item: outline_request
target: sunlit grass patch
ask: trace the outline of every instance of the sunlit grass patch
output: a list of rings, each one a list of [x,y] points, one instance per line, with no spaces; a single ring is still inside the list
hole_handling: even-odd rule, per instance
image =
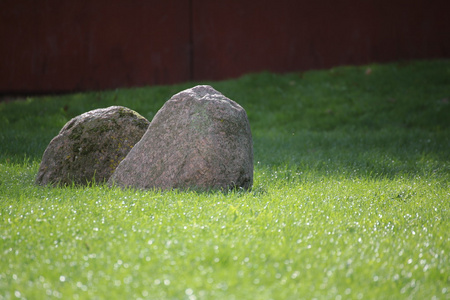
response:
[[[0,255],[0,299],[309,299],[447,299],[450,293],[450,213],[450,128],[448,100],[450,67],[448,61],[370,66],[372,73],[365,75],[366,67],[347,67],[297,74],[278,75],[267,73],[248,75],[236,80],[212,83],[214,87],[242,105],[247,110],[252,128],[255,153],[255,182],[252,190],[207,193],[171,191],[167,192],[111,188],[95,183],[87,187],[50,188],[33,185],[42,153],[50,140],[71,117],[94,108],[118,104],[127,106],[150,118],[171,95],[192,84],[39,98],[0,104]]]

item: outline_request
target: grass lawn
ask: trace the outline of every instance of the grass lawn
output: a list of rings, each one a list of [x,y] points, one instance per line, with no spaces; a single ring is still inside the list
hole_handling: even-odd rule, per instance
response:
[[[227,193],[165,192],[112,189],[100,184],[84,187],[53,188],[35,186],[34,181],[43,152],[50,141],[69,119],[89,110],[114,105],[127,106],[151,120],[160,107],[175,93],[199,83],[53,96],[35,97],[0,103],[0,299],[335,299],[450,299],[450,60],[441,60],[352,67],[278,75],[268,73],[250,74],[234,80],[207,83],[243,106],[248,114],[253,135],[255,160],[254,187],[250,192],[234,191]]]

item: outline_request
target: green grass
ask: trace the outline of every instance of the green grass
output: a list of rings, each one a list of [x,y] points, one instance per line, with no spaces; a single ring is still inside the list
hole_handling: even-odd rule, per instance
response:
[[[255,158],[254,188],[250,192],[234,191],[227,193],[165,192],[122,190],[94,184],[88,187],[53,188],[35,186],[33,182],[45,147],[70,118],[92,109],[114,105],[127,106],[150,119],[170,96],[197,83],[45,97],[36,97],[0,104],[0,299],[289,299],[450,299],[450,61],[442,60],[340,68],[282,75],[267,73],[253,74],[234,80],[208,83],[246,108],[253,133]],[[372,71],[369,76],[365,72],[369,66]]]

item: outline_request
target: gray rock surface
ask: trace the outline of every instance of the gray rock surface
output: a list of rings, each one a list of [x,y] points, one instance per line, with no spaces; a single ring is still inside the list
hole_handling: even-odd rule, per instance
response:
[[[109,181],[110,185],[143,189],[179,189],[208,190],[215,189],[226,190],[236,188],[249,189],[253,183],[253,149],[251,131],[246,112],[241,106],[223,95],[209,86],[196,86],[196,87],[180,92],[167,101],[154,117],[147,131],[142,138],[119,165]]]
[[[93,180],[95,176],[95,182],[102,182],[107,181],[121,161],[141,138],[149,126],[149,121],[132,110],[119,106],[113,106],[108,108],[92,110],[76,117],[66,123],[57,136],[52,139],[44,153],[35,182],[40,185],[70,185],[74,183],[78,185],[85,185]]]

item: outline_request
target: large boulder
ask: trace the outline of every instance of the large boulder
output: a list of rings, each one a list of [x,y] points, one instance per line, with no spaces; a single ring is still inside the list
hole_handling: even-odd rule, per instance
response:
[[[117,166],[144,134],[150,124],[148,120],[132,110],[119,106],[113,106],[108,108],[92,110],[76,117],[66,123],[59,133],[49,144],[44,153],[35,182],[40,185],[69,185],[73,183],[77,185],[85,185],[92,181],[101,182],[107,181]]]
[[[167,101],[154,117],[147,131],[142,138],[119,165],[109,180],[110,185],[143,189],[156,189],[160,190],[175,189],[209,190],[213,189],[226,190],[237,188],[249,189],[253,182],[253,149],[251,131],[246,112],[240,105],[226,97],[211,87],[203,85],[180,92]]]

